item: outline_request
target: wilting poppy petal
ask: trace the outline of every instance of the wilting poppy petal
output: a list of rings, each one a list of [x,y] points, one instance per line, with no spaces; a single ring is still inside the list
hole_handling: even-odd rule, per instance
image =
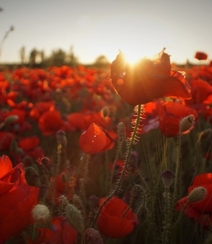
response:
[[[157,60],[153,61],[149,59],[143,59],[137,63],[133,66],[127,63],[122,53],[120,53],[112,63],[111,66],[111,76],[112,82],[115,88],[121,97],[128,103],[132,105],[143,104],[147,103],[155,99],[165,96],[174,96],[181,97],[185,99],[190,99],[191,97],[189,86],[183,75],[179,72],[175,71],[171,71],[171,68],[169,56],[163,50],[160,54]]]

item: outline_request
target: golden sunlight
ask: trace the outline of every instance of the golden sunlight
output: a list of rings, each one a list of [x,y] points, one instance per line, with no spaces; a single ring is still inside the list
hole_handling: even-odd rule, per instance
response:
[[[128,48],[126,50],[126,48],[120,51],[124,52],[123,53],[125,57],[126,61],[132,65],[133,65],[139,61],[140,60],[146,58],[150,58],[150,59],[157,53],[154,53],[148,52],[147,48],[145,52],[145,50],[142,50],[142,52],[138,51],[138,49]]]

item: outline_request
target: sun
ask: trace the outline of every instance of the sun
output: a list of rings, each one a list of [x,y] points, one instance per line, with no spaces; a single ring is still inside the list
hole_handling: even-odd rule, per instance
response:
[[[130,51],[126,52],[123,51],[123,53],[127,62],[128,63],[132,65],[133,65],[143,58],[145,58],[145,57],[140,55],[138,52],[134,52]]]
[[[127,62],[128,63],[132,65],[136,64],[139,61],[143,59],[152,59],[157,53],[155,53],[150,50],[152,48],[145,48],[145,49],[141,51],[141,48],[136,48],[136,45],[131,45],[131,46],[123,48],[118,51],[120,51],[122,52]],[[159,53],[160,50],[158,50],[158,53]]]
[[[138,62],[143,59],[151,59],[153,55],[151,53],[139,52],[138,49],[127,48],[127,49],[120,50],[124,55],[126,62],[131,65],[135,65]]]

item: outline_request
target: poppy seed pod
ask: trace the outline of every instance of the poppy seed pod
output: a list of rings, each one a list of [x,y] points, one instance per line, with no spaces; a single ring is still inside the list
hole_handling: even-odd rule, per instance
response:
[[[190,132],[193,129],[194,125],[195,119],[194,115],[190,115],[185,117],[180,121],[180,131],[182,134],[186,134]]]
[[[35,221],[36,222],[40,222],[44,223],[48,221],[50,217],[50,212],[47,206],[42,204],[38,204],[33,208],[32,212],[32,216]]]
[[[169,188],[172,184],[174,180],[175,176],[175,175],[171,170],[167,169],[168,170],[163,171],[161,175],[163,184],[165,188]]]
[[[207,193],[207,189],[203,187],[198,187],[194,188],[189,194],[188,197],[188,201],[191,202],[195,202],[203,200],[206,197]]]

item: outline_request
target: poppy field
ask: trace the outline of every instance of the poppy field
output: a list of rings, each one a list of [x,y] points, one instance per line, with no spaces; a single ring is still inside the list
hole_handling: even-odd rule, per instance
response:
[[[132,65],[126,61],[124,54],[120,52],[110,66],[94,68],[81,65],[74,67],[67,66],[42,68],[33,68],[23,67],[15,69],[4,69],[0,73],[0,244],[156,244],[202,244],[212,243],[212,68],[211,63],[180,68],[171,64],[170,57],[164,49],[153,59],[144,58]],[[207,53],[196,52],[195,57],[198,61],[207,60]]]

